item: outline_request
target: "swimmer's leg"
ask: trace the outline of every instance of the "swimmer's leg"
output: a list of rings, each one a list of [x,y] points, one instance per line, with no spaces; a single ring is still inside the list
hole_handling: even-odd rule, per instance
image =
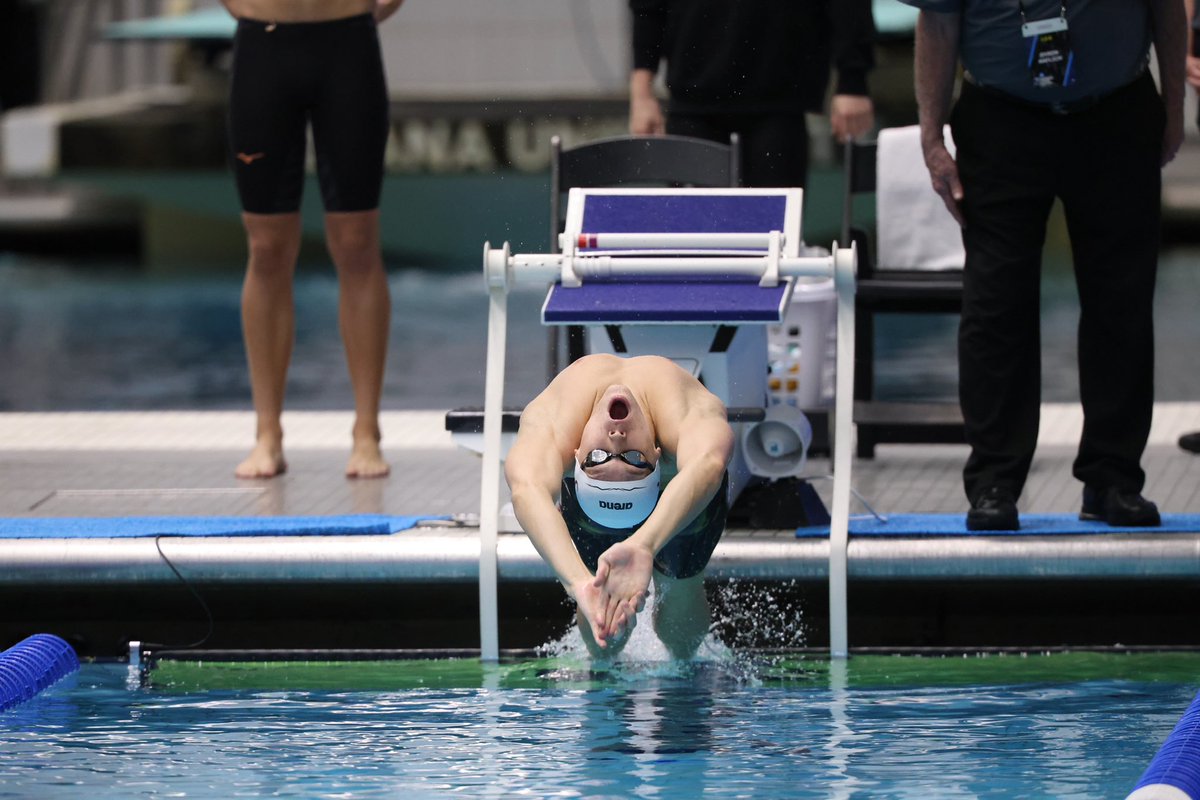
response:
[[[674,659],[690,660],[708,633],[711,623],[711,613],[704,585],[703,573],[690,578],[682,579],[671,578],[656,571],[654,575],[655,585],[655,601],[653,611],[655,631]]]
[[[346,470],[348,477],[370,478],[387,476],[390,467],[381,454],[379,416],[391,312],[389,290],[381,252],[378,209],[360,212],[328,212],[325,217],[327,244],[336,267],[339,281],[339,322],[355,399],[355,419],[352,431],[352,449]]]
[[[299,213],[267,214],[243,213],[243,223],[247,234],[249,257],[242,295],[242,313],[243,333],[249,369],[253,402],[256,414],[256,438],[254,447],[248,457],[237,466],[235,473],[238,478],[269,478],[285,472],[287,466],[283,454],[281,416],[286,385],[286,377],[294,340],[293,276],[300,246],[301,226]]]

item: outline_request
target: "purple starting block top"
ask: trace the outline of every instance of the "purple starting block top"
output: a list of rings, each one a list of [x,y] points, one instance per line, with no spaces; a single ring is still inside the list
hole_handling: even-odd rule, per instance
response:
[[[557,284],[551,287],[542,310],[542,324],[639,324],[672,323],[739,324],[773,324],[782,321],[788,299],[789,283],[781,282],[777,287],[763,288],[754,281],[739,279],[718,280],[702,279],[684,282],[644,279],[623,281],[592,280],[577,288],[565,288]]]
[[[762,195],[724,195],[718,194],[670,195],[587,194],[579,233],[719,233],[766,232],[785,229],[786,196],[782,194]]]
[[[542,324],[773,324],[782,321],[790,295],[790,281],[771,288],[759,287],[757,280],[736,276],[707,276],[690,278],[588,279],[578,289],[552,285],[543,307]],[[781,191],[777,194],[584,193],[582,213],[576,217],[579,227],[573,234],[628,233],[760,233],[786,229],[789,197]]]

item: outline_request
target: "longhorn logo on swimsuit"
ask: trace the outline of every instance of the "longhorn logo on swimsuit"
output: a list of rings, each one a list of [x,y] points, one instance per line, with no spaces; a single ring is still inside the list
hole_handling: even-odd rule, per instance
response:
[[[601,508],[612,510],[627,510],[633,508],[633,502],[628,502],[620,503],[601,500],[599,504]]]
[[[250,154],[238,152],[236,156],[240,161],[247,165],[248,165],[257,160],[264,158],[266,154],[261,152]]]

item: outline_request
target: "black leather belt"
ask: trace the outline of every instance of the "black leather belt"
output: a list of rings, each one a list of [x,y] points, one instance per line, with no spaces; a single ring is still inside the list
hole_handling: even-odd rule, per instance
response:
[[[1086,96],[1068,101],[1045,103],[1034,101],[997,89],[980,84],[969,75],[965,75],[964,90],[968,87],[1011,104],[1059,115],[1068,115],[1088,110],[1096,106],[1103,100],[1133,84],[1145,74],[1144,69],[1140,74],[1128,83],[1108,92]]]

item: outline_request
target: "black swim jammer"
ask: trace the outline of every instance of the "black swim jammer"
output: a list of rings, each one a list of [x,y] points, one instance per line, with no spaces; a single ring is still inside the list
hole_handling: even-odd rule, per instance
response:
[[[679,579],[695,577],[704,570],[725,529],[727,514],[728,473],[720,489],[705,508],[664,546],[655,557],[654,568],[666,576]],[[594,522],[581,509],[575,494],[575,480],[565,476],[562,485],[560,504],[563,517],[579,555],[590,571],[596,572],[599,556],[615,543],[628,537],[635,529],[612,529]]]
[[[375,19],[369,14],[330,21],[306,23],[276,23],[239,19],[235,38],[228,127],[232,161],[243,211],[262,214],[289,213],[299,210],[304,179],[307,124],[311,123],[319,181],[326,212],[368,211],[378,207],[389,122],[388,95]]]

